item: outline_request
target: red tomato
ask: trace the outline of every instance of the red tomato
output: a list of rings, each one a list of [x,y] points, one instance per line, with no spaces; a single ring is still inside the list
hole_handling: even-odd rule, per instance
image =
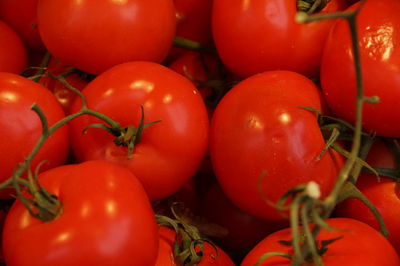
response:
[[[275,202],[286,192],[293,187],[314,180],[319,184],[323,195],[327,195],[335,182],[341,164],[330,150],[320,160],[316,159],[326,145],[322,135],[315,115],[310,111],[298,108],[305,105],[321,111],[321,103],[319,90],[311,81],[299,74],[287,71],[272,71],[253,76],[243,81],[230,90],[221,101],[216,109],[212,120],[210,136],[211,159],[218,179],[225,193],[239,208],[255,216],[266,219],[284,220],[273,207],[264,202],[259,190],[260,188],[269,200]],[[260,177],[265,173],[260,186]]]
[[[31,151],[41,135],[42,131],[42,126],[38,115],[30,109],[33,103],[37,103],[46,116],[49,126],[64,118],[63,110],[51,92],[44,87],[34,82],[20,76],[8,73],[0,73],[0,129],[0,167],[1,171],[0,178],[1,183],[11,176],[17,164],[22,161]],[[31,165],[33,170],[41,161],[48,160],[41,168],[42,171],[64,163],[67,157],[69,148],[68,134],[67,127],[65,126],[56,131],[44,144],[42,148],[34,159]],[[11,197],[3,191],[0,197]]]
[[[34,50],[45,50],[45,48],[38,31],[37,22],[37,8],[38,0],[0,0],[0,19],[2,20],[12,27],[19,35],[27,47]]]
[[[63,0],[39,0],[38,9],[38,19],[39,31],[46,47],[54,56],[64,63],[93,74],[99,74],[117,64],[135,60],[140,60],[160,62],[165,58],[171,46],[175,31],[176,24],[173,0],[148,0],[144,1],[130,0],[119,0],[111,1],[107,0],[87,1]]]
[[[4,252],[7,265],[133,265],[153,265],[156,259],[158,247],[158,231],[150,203],[141,185],[134,175],[124,168],[105,161],[92,161],[81,164],[62,166],[43,173],[40,177],[40,182],[50,193],[54,193],[62,203],[62,212],[56,219],[49,222],[43,222],[30,215],[22,203],[18,199],[12,207],[7,217],[3,235]]]
[[[27,56],[24,45],[19,37],[15,32],[15,31],[8,26],[4,22],[0,21],[0,72],[8,72],[17,74],[23,71],[27,66]]]
[[[378,96],[381,101],[377,104],[364,103],[363,122],[363,127],[368,131],[384,136],[400,137],[400,118],[397,100],[400,96],[400,69],[399,65],[400,59],[400,19],[400,2],[389,0],[367,0],[357,19],[358,35],[364,86],[364,96]],[[321,66],[321,81],[324,94],[329,106],[337,116],[350,122],[354,122],[355,108],[356,83],[352,48],[348,26],[345,21],[340,21],[334,27],[327,41]]]
[[[155,266],[174,266],[179,265],[174,262],[174,256],[173,251],[175,236],[175,231],[163,226],[159,226],[159,249],[157,261]],[[204,249],[203,256],[200,262],[195,265],[202,266],[207,266],[211,265],[222,266],[234,266],[234,264],[227,254],[219,248],[217,248],[218,254],[212,245],[204,241]]]
[[[73,150],[78,160],[83,161],[95,159],[103,159],[114,162],[127,167],[137,176],[142,183],[151,200],[158,200],[177,192],[197,171],[204,157],[208,143],[208,118],[204,103],[198,91],[187,79],[171,70],[158,64],[149,62],[132,62],[117,66],[99,76],[89,84],[83,91],[89,107],[102,113],[121,123],[122,126],[134,125],[138,126],[141,116],[140,105],[143,105],[144,111],[145,123],[162,120],[144,130],[141,141],[136,145],[132,158],[128,159],[126,147],[116,146],[113,141],[113,136],[101,129],[89,129],[86,134],[82,134],[82,130],[87,126],[94,123],[99,123],[98,119],[89,116],[81,117],[73,121],[70,126]],[[75,111],[81,106],[78,101],[71,111]]]
[[[389,232],[389,240],[397,250],[400,253],[400,232],[398,229],[398,225],[400,222],[400,218],[398,212],[400,208],[400,190],[399,185],[395,180],[384,177],[377,178],[374,174],[362,173],[357,182],[357,186],[360,190],[376,207],[382,216]],[[353,218],[368,224],[378,230],[380,229],[376,219],[366,206],[360,201],[356,199],[348,199],[337,206],[336,210],[336,214],[341,217],[346,217]],[[381,142],[376,142],[372,148],[368,156],[367,161],[371,166],[386,168],[396,168],[394,155],[390,151],[386,145]]]
[[[247,77],[264,71],[281,69],[294,71],[311,77],[318,74],[320,61],[324,44],[333,20],[327,20],[305,24],[300,24],[295,21],[297,10],[295,0],[214,0],[212,23],[213,34],[218,52],[222,60],[231,71],[241,77]],[[333,0],[321,12],[325,13],[337,11],[345,6],[342,2]]]
[[[342,230],[337,231],[329,231],[323,228],[317,238],[319,241],[328,240],[342,236],[344,237],[328,245],[328,251],[322,256],[324,265],[329,266],[351,265],[374,266],[378,265],[383,266],[395,266],[400,265],[400,261],[396,252],[389,242],[378,232],[369,226],[356,220],[344,218],[328,219],[328,223],[335,228]],[[285,246],[279,243],[280,240],[291,241],[291,229],[284,229],[268,236],[255,247],[246,257],[240,266],[253,266],[260,258],[264,254],[270,252],[283,252],[293,254],[291,247]],[[278,266],[290,265],[290,261],[285,258],[275,256],[266,259],[258,265],[263,266],[271,265]]]

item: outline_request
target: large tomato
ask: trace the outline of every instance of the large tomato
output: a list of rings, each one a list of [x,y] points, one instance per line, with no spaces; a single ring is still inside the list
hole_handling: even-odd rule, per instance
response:
[[[40,34],[46,47],[53,55],[64,63],[93,74],[99,74],[117,64],[135,60],[142,60],[160,62],[165,58],[172,44],[176,26],[174,5],[172,0],[124,0],[112,1],[106,0],[86,1],[64,0],[39,0],[38,9],[38,22]]]
[[[0,0],[0,19],[7,23],[9,25],[16,31],[23,41],[26,46],[31,49],[36,50],[45,50],[45,48],[38,31],[37,22],[37,8],[38,0]]]
[[[305,24],[299,24],[294,20],[297,12],[296,0],[215,0],[213,8],[212,21],[213,34],[218,52],[222,60],[232,72],[242,77],[247,77],[254,74],[270,70],[291,70],[309,76],[314,76],[318,75],[320,61],[325,40],[333,21],[326,20]],[[332,0],[321,12],[325,13],[336,11],[343,8],[344,4],[340,1]]]
[[[389,0],[367,0],[357,18],[357,24],[364,90],[364,96],[379,96],[379,104],[364,103],[363,122],[364,128],[379,135],[385,136],[400,137],[400,115],[397,100],[400,96],[400,16],[400,2]],[[355,109],[356,81],[355,75],[353,54],[348,24],[344,21],[338,21],[331,33],[327,41],[321,65],[321,80],[323,92],[332,111],[341,118],[354,123]]]
[[[24,45],[19,37],[15,31],[6,24],[0,20],[0,72],[8,72],[17,74],[23,71],[27,66],[27,56]]]
[[[389,242],[377,231],[371,227],[363,223],[356,220],[345,218],[328,219],[328,223],[333,227],[339,229],[338,231],[330,231],[323,228],[317,238],[318,241],[333,239],[342,236],[343,238],[336,241],[329,245],[326,253],[322,256],[324,265],[329,266],[351,265],[356,266],[396,266],[400,265],[400,261],[396,252]],[[253,266],[260,258],[264,254],[270,252],[283,252],[292,254],[293,250],[289,247],[279,243],[280,240],[291,241],[291,229],[284,229],[268,236],[255,247],[246,257],[240,266]],[[264,266],[270,265],[278,266],[291,265],[289,260],[278,256],[267,258],[267,259],[257,265]]]
[[[55,194],[61,202],[62,210],[58,217],[51,221],[45,222],[33,217],[19,200],[13,205],[7,217],[3,235],[4,253],[7,265],[136,265],[154,265],[157,256],[158,244],[158,234],[157,227],[150,203],[140,183],[131,172],[117,165],[103,161],[92,161],[76,165],[67,165],[52,169],[40,175],[40,182],[49,192]]]
[[[50,91],[38,84],[23,77],[9,73],[0,73],[0,170],[0,182],[4,181],[10,177],[18,163],[22,162],[29,154],[38,140],[42,132],[42,126],[38,115],[30,109],[33,103],[37,103],[43,111],[50,126],[65,117],[60,105]],[[42,148],[34,159],[31,165],[33,170],[41,161],[48,161],[40,168],[43,170],[54,167],[61,164],[65,161],[68,154],[69,146],[67,126],[64,126],[56,131],[44,144]],[[3,191],[0,197],[11,197]]]
[[[310,107],[321,110],[321,102],[319,90],[311,81],[299,74],[287,71],[272,71],[253,76],[243,81],[230,90],[221,101],[216,109],[212,120],[210,140],[211,159],[218,179],[225,193],[239,208],[256,216],[267,219],[283,219],[275,209],[263,201],[263,196],[259,191],[272,202],[276,202],[285,192],[298,185],[314,180],[319,184],[323,195],[327,195],[335,181],[340,165],[331,151],[324,154],[319,161],[317,157],[326,145],[317,122],[315,114],[299,107]]]
[[[200,94],[189,80],[169,69],[158,64],[149,62],[132,62],[117,66],[105,72],[87,85],[83,92],[87,99],[89,107],[102,113],[121,123],[125,127],[131,125],[138,126],[141,115],[140,105],[143,105],[144,111],[145,123],[161,120],[161,122],[154,124],[148,128],[144,129],[141,140],[135,147],[132,157],[128,158],[127,148],[114,145],[113,136],[101,129],[89,129],[86,134],[82,134],[82,130],[87,126],[94,123],[99,123],[99,120],[90,116],[81,117],[73,121],[70,126],[73,150],[78,160],[83,161],[95,159],[103,159],[114,162],[127,167],[136,175],[143,184],[147,193],[152,200],[157,200],[177,192],[197,171],[204,157],[208,143],[208,119],[205,106]],[[72,111],[79,109],[81,103],[77,101]]]
[[[360,190],[374,205],[378,210],[382,216],[389,232],[389,240],[398,251],[400,251],[400,231],[397,229],[400,222],[400,218],[398,211],[400,208],[400,190],[399,183],[392,179],[383,176],[379,178],[372,174],[366,173],[362,173],[357,182],[357,186]],[[336,214],[341,217],[347,217],[359,220],[379,230],[379,225],[375,217],[363,203],[356,199],[349,199],[337,205]],[[396,165],[394,156],[386,145],[381,142],[376,142],[369,153],[366,161],[372,166],[384,168],[395,169]]]
[[[155,266],[178,266],[174,259],[174,249],[175,231],[169,228],[163,226],[159,226],[159,249],[157,261]],[[234,264],[228,255],[224,251],[217,247],[213,247],[211,244],[204,241],[204,249],[201,261],[195,265],[202,266],[207,266],[211,265],[220,266],[233,266]]]

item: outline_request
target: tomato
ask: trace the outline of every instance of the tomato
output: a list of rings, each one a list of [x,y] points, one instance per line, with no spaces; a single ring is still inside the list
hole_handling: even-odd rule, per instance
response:
[[[200,216],[205,218],[208,222],[216,224],[225,228],[228,232],[227,236],[220,238],[215,238],[215,242],[225,250],[230,251],[237,256],[243,256],[248,252],[260,241],[269,234],[287,226],[288,224],[283,222],[277,223],[263,221],[242,211],[232,204],[230,200],[225,195],[221,188],[216,183],[199,199],[200,203]]]
[[[62,203],[62,211],[57,218],[48,222],[43,222],[30,215],[19,199],[11,208],[6,220],[3,236],[4,253],[7,265],[149,265],[153,265],[157,256],[158,244],[157,227],[150,203],[140,183],[132,173],[122,167],[103,161],[92,161],[76,165],[67,165],[52,169],[40,175],[40,182],[49,192],[55,194]]]
[[[92,74],[99,74],[117,64],[137,60],[161,62],[166,56],[171,46],[175,31],[176,23],[174,6],[172,0],[149,0],[145,1],[129,0],[121,0],[111,1],[107,0],[89,1],[61,0],[39,0],[38,7],[38,19],[39,31],[46,47],[54,56],[64,63]]]
[[[400,261],[396,252],[389,242],[377,231],[365,224],[356,220],[345,218],[328,219],[328,222],[331,226],[341,230],[335,231],[329,231],[323,228],[317,238],[318,241],[333,239],[342,236],[344,237],[336,241],[329,245],[326,253],[322,256],[324,265],[328,266],[351,265],[374,266],[379,265],[386,266],[393,266],[400,265]],[[283,252],[293,254],[291,247],[285,246],[279,243],[280,240],[291,241],[291,229],[284,229],[268,236],[255,247],[246,257],[240,266],[247,266],[254,265],[260,258],[264,254],[270,252]],[[272,265],[276,266],[291,265],[288,259],[276,256],[272,256],[258,265]]]
[[[291,70],[312,77],[318,75],[320,61],[324,44],[333,20],[327,20],[315,22],[308,24],[298,24],[295,20],[297,9],[295,0],[214,0],[212,23],[213,35],[218,53],[226,66],[234,73],[241,77],[248,77],[254,74],[270,70]],[[340,10],[345,5],[340,1],[331,1],[321,12],[326,13]]]
[[[19,37],[15,32],[15,31],[6,24],[0,20],[0,72],[8,72],[17,74],[23,71],[27,66],[27,56],[24,45]]]
[[[366,97],[379,96],[379,104],[364,103],[363,127],[368,131],[384,136],[400,137],[400,117],[396,100],[400,95],[400,69],[398,65],[400,58],[400,19],[398,15],[400,11],[400,2],[388,0],[367,0],[357,18],[357,24],[364,91]],[[348,26],[345,21],[340,21],[334,27],[327,41],[321,66],[321,81],[323,92],[328,103],[335,115],[350,122],[354,122],[355,112],[355,106],[356,84],[352,46]]]
[[[399,184],[394,180],[383,176],[378,179],[374,174],[362,173],[357,182],[357,186],[364,195],[371,201],[381,214],[388,229],[389,233],[389,240],[397,250],[400,253],[400,232],[398,229],[398,225],[400,222],[400,218],[398,214],[398,210],[400,207],[400,191]],[[336,208],[336,214],[341,217],[346,217],[353,218],[368,224],[378,230],[380,229],[376,219],[366,206],[357,199],[348,199],[341,203]],[[381,142],[376,142],[371,149],[367,158],[367,162],[372,166],[386,168],[396,168],[394,155],[390,151],[386,145]]]
[[[311,81],[299,74],[287,71],[271,71],[253,76],[239,83],[228,92],[217,106],[211,123],[210,142],[211,158],[216,175],[225,193],[238,207],[252,215],[269,220],[284,220],[274,208],[264,202],[263,197],[259,191],[270,201],[275,202],[288,190],[298,185],[314,180],[319,184],[323,195],[327,195],[335,182],[341,164],[339,159],[330,151],[324,154],[320,160],[316,159],[326,145],[319,128],[315,114],[310,111],[299,108],[303,106],[321,110],[321,102],[319,90]]]
[[[2,20],[12,27],[16,31],[23,41],[26,46],[31,49],[43,51],[45,48],[38,31],[37,22],[37,8],[38,0],[2,0],[0,3],[0,19]]]
[[[49,126],[64,118],[63,110],[51,92],[44,87],[23,77],[9,73],[0,73],[0,126],[3,130],[0,130],[0,167],[1,171],[0,178],[0,183],[11,177],[17,163],[23,162],[24,158],[28,156],[41,135],[42,131],[42,126],[38,115],[30,109],[33,103],[37,103],[44,113],[47,119]],[[32,170],[41,162],[45,160],[48,161],[40,169],[45,170],[64,163],[67,157],[69,149],[68,132],[67,127],[65,126],[57,130],[45,143],[31,164]],[[2,191],[0,197],[10,197],[9,193]]]
[[[102,113],[121,123],[125,127],[129,125],[138,126],[141,115],[140,105],[143,104],[145,123],[161,120],[161,122],[154,124],[148,128],[144,129],[141,141],[136,145],[131,158],[127,157],[127,148],[114,145],[113,136],[101,129],[89,129],[86,134],[82,134],[82,130],[87,126],[94,123],[99,123],[98,119],[88,116],[78,118],[71,123],[72,146],[77,159],[81,161],[96,159],[103,159],[114,162],[129,168],[139,179],[142,183],[151,200],[158,200],[177,192],[195,174],[203,160],[208,144],[208,119],[206,109],[200,94],[189,80],[169,69],[158,64],[149,62],[132,62],[117,66],[103,73],[86,86],[83,92],[87,100],[89,107]],[[80,100],[73,107],[73,112],[80,108]]]
[[[174,262],[174,256],[173,251],[175,236],[175,231],[163,226],[159,226],[159,249],[157,261],[155,266],[174,266],[179,265]],[[203,256],[200,262],[195,265],[202,266],[207,266],[211,265],[222,266],[231,266],[235,265],[229,257],[224,251],[217,247],[217,253],[213,246],[207,242],[203,241],[204,247]]]

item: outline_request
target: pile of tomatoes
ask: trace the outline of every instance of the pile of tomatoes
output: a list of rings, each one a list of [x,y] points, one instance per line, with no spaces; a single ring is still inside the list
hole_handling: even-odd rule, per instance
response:
[[[322,229],[316,240],[324,265],[400,265],[399,200],[400,120],[398,101],[400,95],[400,0],[332,0],[328,1],[290,0],[0,0],[0,186],[2,237],[2,261],[7,265],[135,265],[139,266],[208,265],[289,265],[293,250],[287,214],[277,209],[276,204],[286,192],[300,185],[312,184],[312,197],[323,199],[330,194],[345,163],[356,119],[356,88],[355,53],[347,20],[338,18],[302,23],[296,22],[296,13],[309,11],[313,3],[321,2],[312,13],[324,15],[360,9],[356,20],[364,97],[362,117],[363,139],[374,139],[369,153],[358,155],[380,173],[381,177],[362,171],[356,183],[357,187],[378,209],[391,236],[387,239],[381,234],[375,218],[359,200],[349,199],[340,203],[327,223],[337,230]],[[334,126],[340,133],[337,143],[342,149],[334,149],[326,144]],[[30,167],[19,174],[25,164]]]

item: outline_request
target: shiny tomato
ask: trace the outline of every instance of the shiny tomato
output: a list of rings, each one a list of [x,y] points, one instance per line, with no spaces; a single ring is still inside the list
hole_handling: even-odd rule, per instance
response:
[[[78,160],[83,161],[95,159],[103,159],[114,162],[127,167],[137,176],[142,183],[151,200],[158,200],[177,192],[196,172],[201,164],[208,145],[208,119],[206,109],[202,98],[197,90],[189,80],[169,69],[158,64],[149,62],[132,62],[117,66],[103,73],[90,83],[82,92],[86,96],[89,107],[111,117],[125,127],[131,125],[138,127],[141,115],[140,105],[143,105],[145,122],[162,121],[144,129],[141,140],[135,147],[132,157],[128,158],[127,148],[122,146],[116,146],[113,141],[113,136],[101,129],[89,129],[86,134],[82,134],[82,130],[87,126],[94,123],[99,123],[98,119],[89,116],[81,117],[73,121],[70,126],[73,150]],[[79,109],[80,104],[79,100],[74,106],[72,111]]]
[[[398,211],[400,208],[400,188],[398,182],[387,177],[382,176],[378,178],[375,175],[366,173],[362,173],[357,182],[357,186],[364,195],[371,201],[381,214],[388,229],[389,233],[389,241],[391,242],[398,252],[400,252],[400,232],[398,229],[398,225],[400,222],[400,218]],[[379,226],[375,217],[363,203],[356,199],[348,199],[341,203],[336,208],[336,214],[341,217],[346,217],[353,218],[368,224],[378,230],[379,230]],[[377,141],[371,149],[367,158],[367,161],[371,166],[384,168],[395,169],[396,167],[395,159],[393,154],[385,144]]]
[[[144,1],[130,0],[119,0],[111,1],[107,0],[87,1],[63,0],[39,0],[38,9],[38,19],[39,31],[46,47],[54,56],[64,63],[92,74],[99,74],[117,64],[135,60],[140,60],[160,62],[165,58],[172,44],[176,26],[175,11],[172,0],[148,0]]]
[[[176,232],[171,229],[160,225],[159,230],[159,249],[157,261],[155,266],[177,266],[174,260],[174,254],[173,252],[175,236]],[[211,265],[220,266],[233,266],[235,265],[229,257],[224,251],[217,247],[216,248],[217,250],[210,244],[204,241],[204,247],[203,256],[200,262],[195,265],[202,266],[207,266]]]
[[[377,231],[371,227],[363,223],[356,220],[345,218],[328,219],[328,223],[333,227],[339,229],[338,231],[329,231],[323,228],[317,238],[318,241],[333,239],[342,236],[344,237],[336,241],[329,245],[326,253],[322,256],[324,265],[329,266],[351,265],[374,266],[378,265],[383,266],[396,266],[400,265],[400,261],[396,252],[389,242]],[[260,258],[264,254],[270,252],[283,252],[292,254],[293,250],[289,247],[279,243],[280,240],[291,241],[291,229],[284,229],[268,236],[255,247],[246,257],[240,266],[253,266]],[[258,265],[263,266],[271,265],[278,266],[291,265],[288,259],[277,256],[268,258]]]
[[[357,23],[364,90],[364,95],[368,97],[379,96],[379,104],[364,103],[363,124],[365,130],[384,136],[400,137],[400,115],[397,100],[400,96],[400,69],[399,65],[400,59],[400,16],[400,2],[389,0],[367,0],[357,18]],[[356,85],[353,54],[349,30],[346,21],[340,21],[334,27],[327,41],[321,66],[321,81],[323,92],[328,103],[335,115],[350,122],[354,122]]]
[[[50,170],[40,175],[40,182],[49,192],[55,194],[61,202],[62,210],[58,217],[51,221],[44,222],[30,215],[22,203],[18,199],[10,210],[6,220],[3,236],[4,253],[7,265],[153,265],[156,259],[158,247],[158,234],[157,227],[150,203],[140,183],[131,172],[117,165],[103,161],[92,161],[81,164],[61,166]]]
[[[7,23],[9,25],[16,31],[23,41],[26,46],[31,49],[35,50],[39,50],[43,51],[45,48],[38,31],[37,22],[37,8],[38,0],[0,0],[0,19]]]
[[[64,113],[60,105],[50,91],[38,84],[23,77],[9,73],[0,73],[0,129],[0,166],[1,170],[0,179],[1,183],[11,176],[17,164],[23,161],[29,154],[38,140],[42,132],[42,126],[38,115],[30,109],[33,103],[37,103],[46,115],[49,126],[64,118]],[[45,143],[31,164],[32,170],[41,162],[45,160],[48,161],[40,168],[43,170],[51,168],[64,163],[67,157],[69,149],[68,133],[66,125],[56,131]],[[3,191],[0,197],[11,197]]]
[[[247,77],[254,74],[270,70],[291,70],[311,77],[318,75],[320,61],[324,44],[330,28],[334,21],[330,20],[319,21],[308,24],[300,24],[295,21],[297,10],[295,0],[215,0],[213,8],[212,21],[213,34],[218,52],[226,66],[234,73],[241,77]],[[345,5],[340,1],[332,0],[321,12],[325,13],[337,11]]]
[[[27,66],[27,56],[25,48],[20,38],[14,30],[6,24],[0,20],[0,72],[8,72],[17,74],[23,71]]]
[[[217,178],[227,196],[241,209],[253,215],[266,219],[284,220],[274,208],[263,201],[263,194],[269,201],[276,202],[286,192],[293,187],[314,180],[319,184],[323,195],[327,195],[335,182],[337,174],[341,164],[332,151],[325,153],[319,161],[317,158],[325,145],[315,114],[299,107],[311,107],[321,111],[321,102],[319,90],[311,81],[299,74],[287,71],[272,71],[253,76],[239,83],[229,91],[217,106],[211,123],[210,142],[211,158]]]

